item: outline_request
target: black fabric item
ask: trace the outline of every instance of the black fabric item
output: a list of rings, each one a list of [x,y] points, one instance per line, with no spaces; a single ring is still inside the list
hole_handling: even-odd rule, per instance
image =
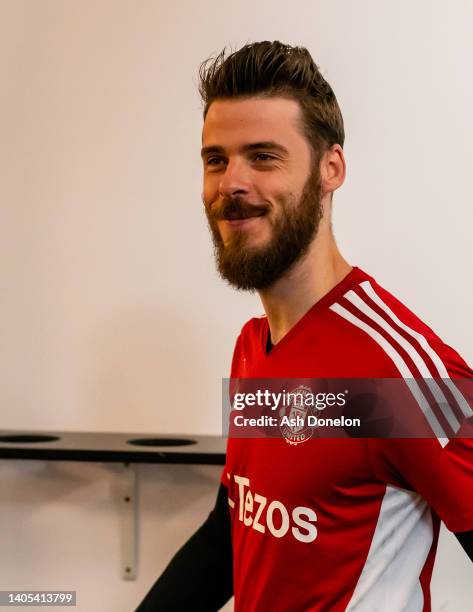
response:
[[[154,584],[135,612],[213,612],[218,610],[233,596],[233,571],[231,533],[231,521],[228,506],[227,489],[221,484],[219,489],[215,506],[204,523],[174,556],[162,574]]]
[[[467,554],[469,558],[473,561],[473,530],[471,531],[463,532],[459,532],[455,533],[455,535]]]

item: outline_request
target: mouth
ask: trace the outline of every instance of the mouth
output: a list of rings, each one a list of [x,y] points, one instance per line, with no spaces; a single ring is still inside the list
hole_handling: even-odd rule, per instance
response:
[[[267,211],[263,210],[264,211],[259,210],[252,214],[227,215],[222,218],[222,222],[227,228],[231,228],[233,230],[238,230],[247,228],[258,222],[258,218],[259,219],[265,216]]]
[[[223,223],[228,227],[232,229],[239,229],[244,228],[250,225],[255,222],[255,220],[259,218],[260,217],[249,217],[251,218],[246,218],[230,220],[223,220]]]
[[[258,226],[258,219],[263,217],[271,210],[268,204],[250,204],[245,202],[233,201],[224,203],[224,205],[213,212],[213,219],[220,227],[221,232],[224,228],[229,232],[251,229],[253,225]]]
[[[254,210],[248,210],[248,209],[243,212],[237,211],[228,211],[223,217],[222,215],[222,220],[229,222],[238,221],[244,221],[250,219],[257,218],[265,215],[267,211],[266,209],[256,208],[255,206]]]

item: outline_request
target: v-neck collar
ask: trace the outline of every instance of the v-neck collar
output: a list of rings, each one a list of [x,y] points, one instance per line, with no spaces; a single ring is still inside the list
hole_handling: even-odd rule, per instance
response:
[[[267,359],[271,358],[274,354],[279,352],[294,336],[301,332],[312,319],[316,315],[333,303],[342,295],[347,291],[350,286],[357,284],[362,280],[368,278],[368,275],[355,265],[350,272],[327,293],[310,308],[291,328],[283,337],[280,341],[273,345],[269,353],[267,351],[269,332],[269,325],[266,316],[263,320],[264,322],[261,327],[260,348]]]

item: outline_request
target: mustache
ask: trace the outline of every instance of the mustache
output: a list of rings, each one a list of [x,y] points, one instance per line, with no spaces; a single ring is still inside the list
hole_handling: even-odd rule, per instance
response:
[[[210,211],[212,217],[216,220],[227,220],[244,219],[261,216],[267,212],[270,208],[268,204],[249,204],[237,198],[233,198],[224,200],[221,206],[217,209]]]

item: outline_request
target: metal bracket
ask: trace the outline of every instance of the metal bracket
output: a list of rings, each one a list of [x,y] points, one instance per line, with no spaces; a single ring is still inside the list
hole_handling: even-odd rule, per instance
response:
[[[121,536],[121,556],[122,578],[125,580],[135,580],[137,576],[137,544],[138,524],[137,501],[137,478],[134,464],[125,463],[123,474],[122,473],[120,508]]]

